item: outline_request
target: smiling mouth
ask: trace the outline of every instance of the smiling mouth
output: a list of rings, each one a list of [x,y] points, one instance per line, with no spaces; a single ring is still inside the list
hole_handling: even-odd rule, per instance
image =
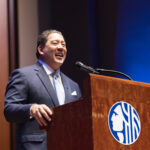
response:
[[[60,53],[58,53],[54,55],[57,57],[62,58],[64,57],[64,54]]]

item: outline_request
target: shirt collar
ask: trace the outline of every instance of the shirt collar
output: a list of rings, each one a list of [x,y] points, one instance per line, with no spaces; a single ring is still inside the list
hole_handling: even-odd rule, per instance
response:
[[[38,62],[39,60],[39,62],[43,67],[47,74],[48,75],[50,75],[55,71],[43,61],[39,59]],[[59,68],[56,72],[57,75],[60,75],[60,70]]]

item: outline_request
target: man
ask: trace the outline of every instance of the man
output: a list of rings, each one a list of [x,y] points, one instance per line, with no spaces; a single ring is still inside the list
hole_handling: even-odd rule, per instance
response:
[[[54,30],[46,30],[39,36],[37,44],[37,55],[38,61],[36,64],[15,70],[12,73],[9,80],[6,91],[5,104],[4,112],[5,116],[8,121],[17,123],[17,150],[47,150],[46,136],[46,132],[40,131],[38,126],[47,126],[47,121],[51,122],[51,117],[53,113],[51,109],[53,107],[67,103],[81,98],[80,90],[78,84],[73,81],[61,72],[60,73],[60,68],[64,61],[66,57],[67,52],[66,45],[64,38],[61,32]]]

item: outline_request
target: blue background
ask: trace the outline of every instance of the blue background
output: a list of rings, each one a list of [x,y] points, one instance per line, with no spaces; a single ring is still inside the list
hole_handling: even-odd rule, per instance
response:
[[[115,69],[122,71],[129,75],[133,78],[133,80],[139,81],[146,82],[150,83],[150,30],[150,1],[148,0],[131,0],[133,1],[125,0],[119,0],[118,3],[117,23],[116,27],[116,31],[115,52]]]

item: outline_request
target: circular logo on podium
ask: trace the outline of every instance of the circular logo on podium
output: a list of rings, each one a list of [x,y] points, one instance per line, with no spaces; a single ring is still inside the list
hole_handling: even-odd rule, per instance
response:
[[[114,138],[120,143],[125,145],[129,145],[134,143],[138,138],[140,134],[141,126],[140,119],[137,112],[136,111],[133,106],[126,102],[116,102],[111,108],[109,112],[108,121],[110,131]]]

